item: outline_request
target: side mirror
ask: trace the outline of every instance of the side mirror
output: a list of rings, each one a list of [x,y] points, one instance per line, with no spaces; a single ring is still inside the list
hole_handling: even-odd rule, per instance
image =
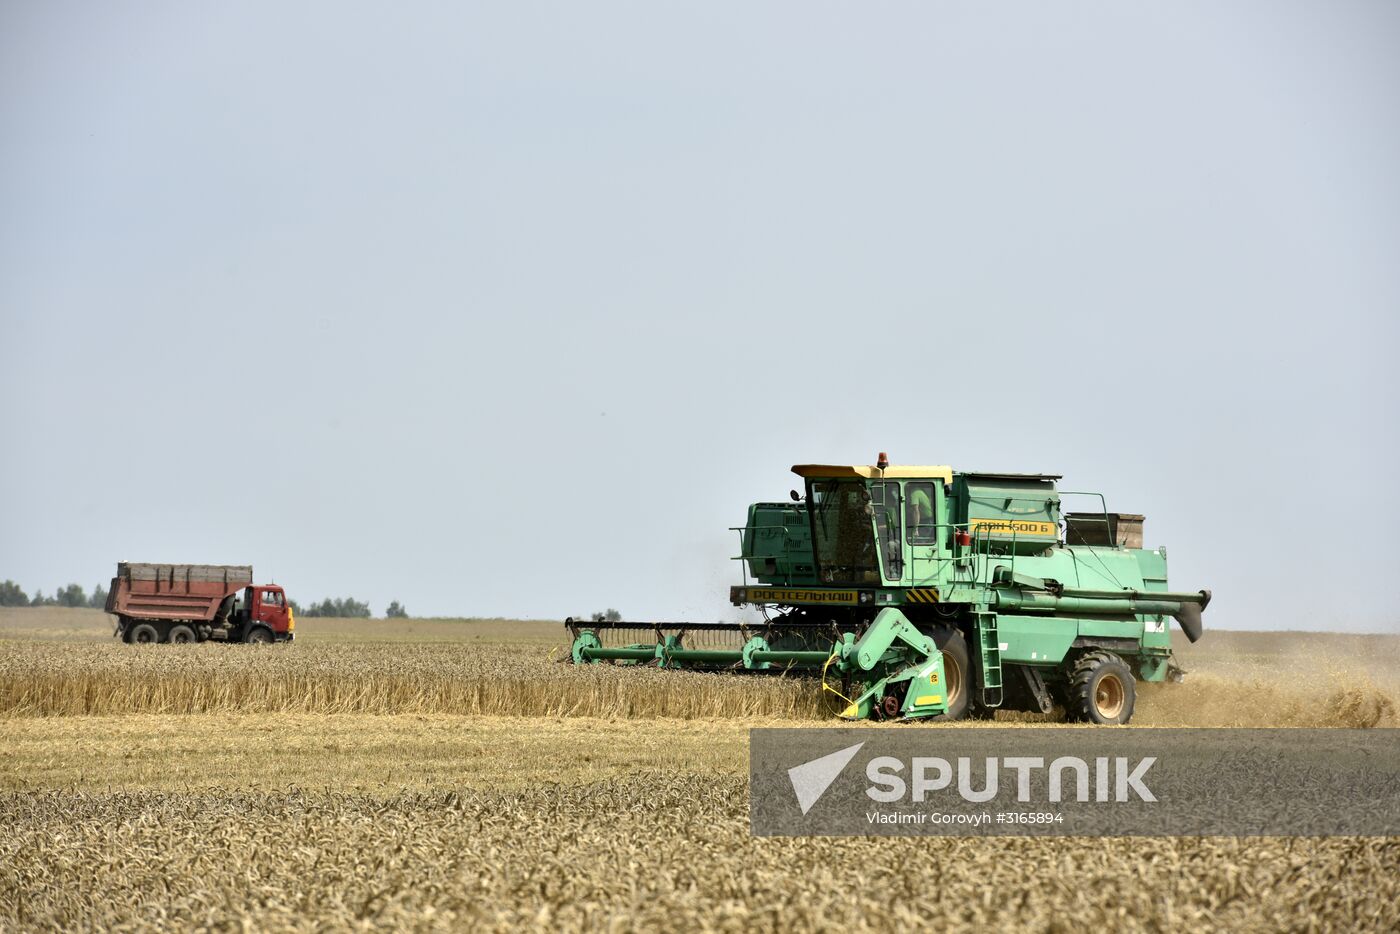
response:
[[[799,502],[801,498],[800,494],[795,490],[790,490],[790,497],[793,502]]]

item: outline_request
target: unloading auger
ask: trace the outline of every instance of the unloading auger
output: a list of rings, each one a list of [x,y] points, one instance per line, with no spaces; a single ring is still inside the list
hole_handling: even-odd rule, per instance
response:
[[[757,609],[764,619],[756,623],[567,622],[573,663],[643,664],[671,668],[795,674],[819,678],[838,715],[847,719],[903,719],[987,717],[998,709],[1050,712],[1058,706],[1071,721],[1124,724],[1132,717],[1136,682],[1178,679],[1166,619],[1174,618],[1189,641],[1198,640],[1210,591],[1168,591],[1165,548],[1142,548],[1142,515],[1108,512],[1102,496],[1058,491],[1058,475],[955,472],[949,467],[890,466],[883,453],[874,466],[799,465],[792,470],[805,481],[805,495],[793,490],[791,503],[754,503],[740,532],[744,584],[730,588],[731,604]],[[1101,510],[1061,513],[1062,496],[1096,496]],[[651,634],[649,642],[622,641],[641,630]]]

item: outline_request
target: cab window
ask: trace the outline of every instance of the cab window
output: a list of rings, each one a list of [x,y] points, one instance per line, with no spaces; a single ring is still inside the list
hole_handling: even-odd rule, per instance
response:
[[[885,578],[896,581],[902,576],[903,570],[901,539],[899,497],[899,485],[896,481],[870,484],[871,503],[874,512],[880,553],[882,558]]]
[[[262,592],[262,604],[272,606],[283,606],[283,597],[282,593],[277,591],[266,590]]]
[[[906,521],[910,544],[936,544],[937,522],[935,511],[935,495],[933,482],[920,482],[907,483]]]

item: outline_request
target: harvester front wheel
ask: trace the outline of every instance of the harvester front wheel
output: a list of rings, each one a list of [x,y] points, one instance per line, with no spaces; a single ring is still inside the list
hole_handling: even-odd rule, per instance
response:
[[[1125,724],[1131,719],[1135,701],[1135,684],[1133,675],[1127,664],[1118,655],[1103,651],[1094,651],[1081,656],[1071,670],[1066,692],[1068,696],[1067,715],[1069,720],[1108,725]]]
[[[970,656],[966,641],[958,629],[947,626],[938,626],[930,633],[942,657],[945,684],[946,706],[943,720],[961,720],[967,718],[972,692],[970,681]]]

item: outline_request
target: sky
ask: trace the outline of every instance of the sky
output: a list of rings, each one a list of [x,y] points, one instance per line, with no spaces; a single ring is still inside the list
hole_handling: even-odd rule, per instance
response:
[[[0,6],[0,562],[0,575],[33,590],[108,580],[118,560],[251,564],[302,602],[347,595],[421,614],[553,618],[616,607],[630,619],[731,619],[737,533],[749,502],[787,498],[793,463],[900,463],[1065,474],[1064,489],[1103,491],[1112,510],[1146,513],[1146,544],[1167,546],[1173,588],[1214,590],[1207,626],[1400,632],[1392,572],[1400,519],[1396,426],[1400,419],[1400,6],[1386,2],[666,3],[86,3],[10,0]]]

